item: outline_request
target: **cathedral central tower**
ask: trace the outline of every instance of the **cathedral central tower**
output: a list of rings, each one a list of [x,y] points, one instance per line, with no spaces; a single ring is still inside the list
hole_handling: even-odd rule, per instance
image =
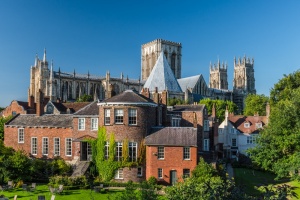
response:
[[[163,52],[168,61],[169,64],[173,73],[177,79],[181,78],[181,47],[182,49],[181,43],[178,43],[164,40],[160,39],[157,39],[153,41],[142,45],[141,50],[141,74],[142,80],[147,80],[161,52]]]

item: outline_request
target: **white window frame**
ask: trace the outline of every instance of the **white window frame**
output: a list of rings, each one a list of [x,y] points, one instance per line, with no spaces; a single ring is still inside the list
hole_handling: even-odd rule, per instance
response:
[[[24,143],[25,137],[24,128],[18,128],[18,143]]]
[[[245,128],[249,128],[250,127],[250,123],[249,122],[245,122],[244,125]]]
[[[33,155],[37,155],[38,151],[36,150],[38,150],[37,145],[38,144],[37,137],[31,137],[31,154]]]
[[[137,167],[137,175],[138,177],[142,177],[143,175],[143,167],[139,166],[141,167]]]
[[[115,124],[124,124],[124,110],[122,109],[115,109],[114,112]]]
[[[115,156],[116,161],[122,161],[123,149],[123,143],[121,142],[116,142],[116,158]]]
[[[190,177],[191,172],[190,169],[184,168],[183,171],[183,178],[186,178]],[[189,173],[186,173],[187,172]]]
[[[181,119],[180,117],[172,117],[171,124],[172,127],[180,127],[180,123]]]
[[[98,130],[98,118],[91,118],[91,130]]]
[[[49,138],[47,137],[42,137],[42,155],[48,155],[49,153]]]
[[[260,122],[258,123],[256,123],[256,129],[262,128],[262,123]]]
[[[203,142],[203,151],[209,151],[209,139],[204,139]]]
[[[107,161],[109,158],[109,141],[106,141],[105,144],[105,150],[104,154],[106,154],[104,156]]]
[[[58,137],[54,137],[53,140],[53,152],[54,156],[60,156],[60,138]]]
[[[78,130],[85,130],[85,118],[78,118]]]
[[[65,138],[65,156],[72,156],[72,138]]]
[[[258,136],[254,135],[249,135],[251,136],[247,136],[247,144],[255,144],[256,142],[256,137]]]
[[[160,160],[164,160],[165,156],[164,157],[165,151],[165,147],[163,146],[158,146],[157,149],[157,158]]]
[[[137,142],[129,142],[128,144],[129,160],[130,162],[134,162],[137,161],[137,152],[138,148],[136,147],[138,147]]]
[[[137,109],[135,108],[129,108],[128,111],[128,124],[131,125],[137,125]]]
[[[190,147],[183,147],[183,159],[186,160],[190,160],[190,154],[191,150],[190,152]]]
[[[163,179],[163,169],[162,168],[158,168],[158,179]]]
[[[117,170],[116,169],[115,176],[114,178],[117,179],[124,179],[123,169],[121,168]]]
[[[111,111],[111,109],[104,109],[105,116],[104,119],[104,124],[106,125],[110,125]]]

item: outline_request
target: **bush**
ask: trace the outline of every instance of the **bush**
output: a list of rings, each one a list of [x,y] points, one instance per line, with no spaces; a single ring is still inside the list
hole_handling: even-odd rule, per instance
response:
[[[85,188],[88,186],[88,182],[85,176],[74,177],[60,176],[52,176],[54,177],[50,177],[49,181],[49,185],[53,186],[57,186],[62,184],[62,185],[66,186],[70,186],[74,187],[75,186]]]

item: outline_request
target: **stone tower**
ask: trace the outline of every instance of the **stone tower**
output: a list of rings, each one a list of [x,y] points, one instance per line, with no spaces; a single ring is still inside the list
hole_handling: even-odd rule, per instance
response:
[[[157,39],[153,41],[142,45],[141,50],[141,74],[142,80],[147,80],[161,52],[163,52],[165,56],[167,59],[172,71],[177,79],[181,78],[181,47],[182,49],[181,43],[178,43],[164,40],[160,39]]]
[[[43,60],[40,60],[36,54],[35,62],[34,66],[31,66],[30,75],[30,80],[29,97],[27,98],[33,97],[34,99],[34,103],[38,103],[38,97],[40,96],[40,92],[46,96],[49,96],[50,90],[49,92],[48,80],[50,75],[50,71],[48,67],[48,62],[46,59],[46,50],[45,48],[44,53]]]
[[[239,107],[240,113],[244,108],[244,103],[245,99],[248,94],[256,94],[255,84],[254,71],[254,59],[246,58],[246,56],[243,57],[245,58],[238,58],[237,62],[235,57],[234,60],[234,69],[233,90],[233,100],[237,105]]]
[[[229,90],[228,89],[227,72],[227,64],[222,63],[221,65],[219,60],[218,59],[218,63],[213,65],[210,64],[210,88],[221,89]]]

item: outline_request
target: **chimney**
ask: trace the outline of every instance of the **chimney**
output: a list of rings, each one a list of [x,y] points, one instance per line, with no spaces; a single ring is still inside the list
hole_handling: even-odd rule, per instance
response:
[[[150,97],[149,89],[147,88],[142,88],[141,94],[147,98],[151,98]]]
[[[159,104],[159,98],[158,89],[159,88],[155,87],[155,91],[153,95],[153,101],[158,104]]]
[[[213,104],[212,111],[212,118],[215,119],[216,117],[216,113],[215,104]]]
[[[43,94],[41,90],[39,90],[38,95],[36,107],[36,115],[39,116],[43,115],[44,113],[44,103]]]
[[[168,95],[167,91],[165,89],[163,92],[162,90],[161,99],[161,104],[166,105],[167,105]]]
[[[196,128],[197,128],[197,116],[195,112],[193,112],[193,127]]]

